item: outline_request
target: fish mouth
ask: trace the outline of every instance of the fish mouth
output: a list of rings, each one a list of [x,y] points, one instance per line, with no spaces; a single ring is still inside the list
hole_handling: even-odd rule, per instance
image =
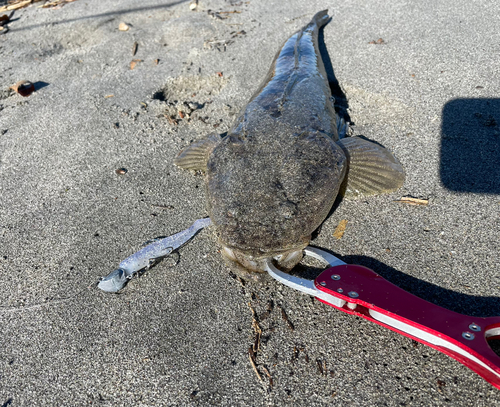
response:
[[[245,280],[249,280],[259,282],[265,282],[269,277],[266,266],[270,261],[278,268],[283,271],[288,272],[303,259],[303,249],[308,245],[308,241],[292,249],[278,250],[257,257],[226,245],[222,244],[222,248],[221,253],[225,262],[234,273]]]

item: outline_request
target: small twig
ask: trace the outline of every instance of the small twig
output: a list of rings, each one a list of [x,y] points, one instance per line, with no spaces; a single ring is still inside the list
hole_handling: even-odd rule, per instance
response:
[[[259,325],[257,321],[258,320],[253,319],[252,326],[254,330],[255,336],[253,348],[254,352],[258,352],[260,349],[260,339],[262,334],[262,330]]]
[[[424,206],[428,205],[429,201],[428,199],[419,199],[411,197],[403,197],[399,200],[395,200],[395,202],[406,203],[412,205],[419,205]]]
[[[253,351],[252,347],[249,347],[249,359],[252,367],[257,377],[262,384],[263,382],[262,378],[261,376],[254,361],[255,355]]]
[[[255,310],[252,306],[250,302],[248,302],[248,305],[252,313],[253,318],[256,319],[257,319],[257,315]]]
[[[280,308],[283,320],[286,322],[288,327],[289,327],[291,331],[294,331],[294,326],[288,318],[286,313],[284,309],[279,305],[278,304],[278,308]]]
[[[174,119],[176,118],[169,115],[165,114],[164,116],[166,117],[169,123],[169,124],[174,125],[178,125],[178,120]]]
[[[265,366],[262,366],[262,368],[269,379],[269,386],[272,387],[273,387],[273,380],[268,370]]]
[[[260,341],[261,333],[256,332],[255,337],[254,343],[253,346],[253,350],[255,353],[259,351],[260,349]]]
[[[326,361],[323,361],[323,362],[319,359],[317,359],[317,361],[318,369],[321,375],[325,375],[327,374]]]
[[[257,320],[255,319],[253,319],[252,326],[253,327],[256,334],[258,333],[260,335],[262,334],[262,330]]]
[[[161,205],[151,204],[152,207],[154,207],[162,209],[174,209],[174,206],[170,205]]]
[[[316,361],[318,366],[318,369],[321,375],[323,375],[322,363],[321,362],[318,358]]]
[[[248,305],[252,313],[252,327],[254,331],[255,335],[255,337],[253,347],[253,351],[254,353],[258,352],[259,349],[260,351],[260,339],[262,334],[262,330],[259,324],[257,314],[254,308],[252,307],[250,302],[248,302]]]

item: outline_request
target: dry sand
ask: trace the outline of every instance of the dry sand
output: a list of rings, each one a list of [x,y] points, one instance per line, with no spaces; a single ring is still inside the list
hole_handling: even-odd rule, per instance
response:
[[[386,146],[401,160],[408,174],[404,187],[395,194],[342,203],[324,225],[314,244],[337,253],[344,261],[366,265],[401,287],[439,305],[478,317],[500,315],[499,237],[500,225],[500,123],[499,6],[495,1],[338,1],[201,1],[194,12],[187,1],[78,0],[58,9],[40,9],[38,3],[15,12],[7,33],[0,35],[0,406],[156,405],[160,406],[409,405],[500,405],[500,392],[461,364],[441,353],[364,320],[350,316],[272,281],[268,285],[240,284],[223,264],[211,229],[204,230],[181,251],[178,265],[164,261],[117,295],[103,293],[91,285],[152,237],[173,234],[205,215],[203,179],[173,167],[172,160],[181,148],[212,131],[225,132],[262,80],[282,42],[320,10],[329,8],[333,18],[322,34],[333,70],[346,96],[354,131]],[[262,336],[255,364],[263,380],[259,382],[247,356],[254,341],[250,303],[259,317]],[[21,79],[35,83],[36,91],[25,99],[7,88]],[[430,200],[425,207],[395,202],[405,195]],[[174,116],[182,101],[194,106],[189,118]],[[332,236],[341,219],[349,221],[341,239]],[[121,21],[130,26],[126,32],[118,30]],[[115,174],[117,168],[127,168],[126,175]],[[284,320],[280,306],[294,329]],[[274,306],[266,315],[270,300]]]

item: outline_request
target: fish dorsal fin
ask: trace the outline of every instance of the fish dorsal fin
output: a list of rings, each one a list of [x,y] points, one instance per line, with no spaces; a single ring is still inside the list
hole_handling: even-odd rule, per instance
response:
[[[349,198],[353,198],[391,192],[397,190],[403,185],[405,178],[405,173],[402,166],[390,151],[383,147],[359,137],[348,137],[337,141],[348,158],[348,170],[344,187],[344,197]]]
[[[211,152],[220,141],[221,137],[216,134],[210,134],[207,138],[193,142],[192,144],[180,152],[174,160],[174,164],[182,169],[195,170],[200,170],[205,171],[207,167],[207,163]]]

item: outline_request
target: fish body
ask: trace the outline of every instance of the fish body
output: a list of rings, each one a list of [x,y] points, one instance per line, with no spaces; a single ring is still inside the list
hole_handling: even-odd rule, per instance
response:
[[[404,171],[392,154],[378,145],[356,137],[339,139],[339,129],[345,128],[335,112],[326,73],[318,47],[318,31],[329,19],[327,11],[316,13],[310,23],[291,36],[278,52],[264,81],[252,97],[232,127],[224,137],[213,135],[192,145],[180,153],[174,163],[182,168],[204,170],[209,215],[216,229],[223,256],[230,268],[243,278],[259,280],[265,277],[266,263],[271,259],[284,270],[290,270],[301,260],[303,249],[309,244],[312,232],[325,220],[344,182],[351,181],[351,188],[345,190],[365,195],[398,189],[404,181]]]

